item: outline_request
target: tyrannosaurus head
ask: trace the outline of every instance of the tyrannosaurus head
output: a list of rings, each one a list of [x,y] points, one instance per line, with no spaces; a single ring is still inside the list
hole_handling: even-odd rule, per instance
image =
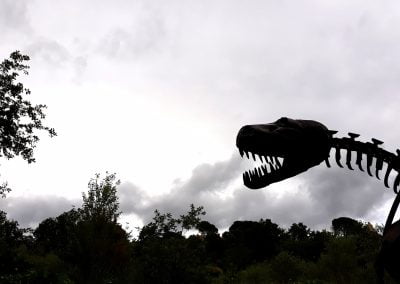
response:
[[[251,125],[247,125],[241,128],[237,136],[236,144],[242,157],[245,153],[248,158],[251,156],[255,161],[258,157],[264,164],[243,174],[244,185],[252,189],[256,189],[261,188],[273,183],[281,181],[294,176],[307,170],[310,168],[319,164],[324,160],[328,158],[331,145],[329,131],[324,125],[318,122],[310,120],[298,120],[282,117],[275,122],[267,124]]]

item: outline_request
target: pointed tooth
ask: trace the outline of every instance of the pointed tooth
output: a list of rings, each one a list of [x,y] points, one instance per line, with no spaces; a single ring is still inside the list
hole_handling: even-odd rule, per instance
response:
[[[341,157],[340,148],[336,148],[335,159],[339,167],[343,168],[343,167],[340,161]]]
[[[329,162],[329,158],[327,158],[326,157],[325,162],[328,168],[330,168],[331,167]]]
[[[367,153],[367,171],[370,176],[373,176],[371,172],[371,169],[370,168],[372,164],[373,158],[372,154],[371,153]]]
[[[398,189],[397,188],[400,182],[400,173],[398,173],[394,182],[393,189],[396,194],[398,193]]]
[[[378,157],[376,161],[376,170],[375,174],[378,179],[380,179],[379,175],[379,171],[383,168],[383,159],[380,157]]]
[[[274,159],[275,165],[276,165],[278,169],[282,167],[280,162],[278,158],[276,157],[272,158]]]
[[[250,180],[250,172],[248,172],[250,171],[246,172],[246,175],[249,182]]]
[[[246,156],[249,160],[249,152],[245,151]]]
[[[259,177],[263,176],[263,172],[262,172],[261,168],[257,168],[259,176]]]
[[[254,161],[256,161],[256,157],[254,153],[252,153],[252,157]]]
[[[241,149],[239,149],[239,152],[242,158],[244,155],[244,151]]]
[[[384,185],[388,188],[390,188],[388,182],[389,177],[390,173],[393,168],[392,167],[390,164],[388,164],[385,175],[384,180]]]
[[[245,172],[243,177],[244,183],[248,183],[250,181],[250,177],[249,172]]]
[[[346,158],[346,163],[347,167],[351,170],[353,170],[352,166],[351,165],[351,150],[349,149],[347,149]]]
[[[274,165],[272,164],[274,163],[268,162],[268,164],[270,168],[270,172],[277,170],[276,169]]]
[[[264,174],[265,175],[269,174],[268,173],[268,171],[267,166],[263,165],[261,167]]]
[[[362,154],[364,154],[360,151],[357,151],[357,154],[356,163],[361,171],[365,171],[364,170],[362,167],[362,163],[361,165],[362,159]]]

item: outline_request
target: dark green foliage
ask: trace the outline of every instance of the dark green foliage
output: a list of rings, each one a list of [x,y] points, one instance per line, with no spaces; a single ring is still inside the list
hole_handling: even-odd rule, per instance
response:
[[[332,220],[332,228],[335,234],[339,236],[344,236],[355,235],[359,234],[362,230],[363,228],[363,224],[353,219],[346,217],[341,217],[336,219]]]
[[[90,194],[86,195],[87,211],[82,208],[73,209],[54,218],[44,219],[33,232],[19,228],[16,222],[8,220],[4,212],[0,213],[0,283],[182,283],[359,283],[376,283],[374,265],[380,246],[380,234],[369,224],[364,224],[352,219],[345,221],[352,229],[342,225],[340,233],[332,233],[325,231],[314,231],[301,223],[293,224],[289,229],[284,230],[270,220],[250,221],[236,221],[221,238],[215,225],[200,219],[205,213],[203,207],[190,206],[188,213],[175,217],[170,213],[161,213],[156,210],[152,221],[142,228],[137,240],[130,240],[130,235],[117,223],[118,209],[118,200],[115,195],[117,186],[114,175],[108,176],[100,181],[98,176],[89,183],[89,193],[92,189],[94,199],[89,198]],[[183,231],[198,228],[198,232],[190,236],[184,236]],[[386,275],[386,283],[395,283]],[[111,194],[97,194],[106,191]]]
[[[22,271],[27,270],[25,261],[18,257],[17,251],[20,247],[24,245],[25,240],[24,235],[24,230],[19,228],[18,227],[18,223],[14,221],[8,220],[5,212],[0,211],[0,268],[1,274],[3,278],[9,277],[14,274],[18,271]]]
[[[203,235],[207,236],[210,235],[214,235],[218,233],[218,229],[212,224],[207,221],[200,221],[197,226],[197,230]]]
[[[152,222],[142,228],[138,241],[135,245],[134,250],[134,264],[133,268],[135,277],[138,283],[207,283],[209,275],[208,269],[205,262],[206,256],[206,248],[203,239],[198,236],[192,236],[187,238],[182,235],[183,229],[189,230],[198,226],[201,222],[200,216],[205,214],[203,207],[196,207],[191,203],[188,213],[177,218],[173,218],[172,213],[161,214],[157,209]]]
[[[324,231],[315,231],[317,232],[312,231],[303,224],[299,223],[297,224],[292,224],[287,233],[285,239],[283,243],[284,250],[286,250],[292,255],[308,261],[317,261],[322,253],[325,249],[327,244],[331,237],[331,233]]]
[[[240,269],[250,264],[270,258],[277,254],[279,250],[283,234],[283,230],[279,228],[277,224],[272,223],[268,218],[267,220],[260,220],[259,222],[249,221],[235,221],[228,231],[223,234],[224,245],[226,249],[224,257],[225,257],[225,266],[235,269]]]
[[[41,222],[33,233],[38,254],[43,258],[47,258],[53,254],[62,264],[63,269],[69,276],[69,280],[78,283],[123,283],[131,258],[131,246],[128,233],[116,222],[119,214],[119,207],[117,193],[117,184],[114,174],[108,174],[101,181],[98,174],[88,184],[88,193],[83,195],[83,206],[77,210],[73,209],[55,218],[49,218]]]

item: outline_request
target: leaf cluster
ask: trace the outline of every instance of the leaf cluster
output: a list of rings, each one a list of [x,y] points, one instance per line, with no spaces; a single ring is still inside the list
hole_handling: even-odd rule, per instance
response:
[[[18,50],[10,54],[10,58],[3,60],[0,64],[0,157],[11,158],[20,155],[29,163],[34,162],[33,151],[39,138],[36,134],[36,130],[45,130],[51,137],[56,135],[55,129],[45,126],[42,122],[46,116],[44,112],[47,106],[42,104],[32,105],[25,97],[31,93],[29,89],[24,87],[22,83],[16,81],[20,73],[27,75],[29,67],[26,63],[30,59],[29,56],[21,54]]]

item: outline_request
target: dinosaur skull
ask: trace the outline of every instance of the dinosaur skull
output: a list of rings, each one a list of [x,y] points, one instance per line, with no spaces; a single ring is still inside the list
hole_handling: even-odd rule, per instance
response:
[[[244,173],[243,178],[244,184],[251,189],[258,189],[294,176],[307,170],[312,167],[317,165],[329,157],[330,143],[330,135],[328,129],[322,124],[318,122],[310,120],[297,120],[283,117],[273,123],[256,125],[247,125],[242,127],[237,136],[236,144],[242,157],[245,153],[248,158],[251,156],[255,161],[257,156],[263,162],[262,166],[253,169]]]

